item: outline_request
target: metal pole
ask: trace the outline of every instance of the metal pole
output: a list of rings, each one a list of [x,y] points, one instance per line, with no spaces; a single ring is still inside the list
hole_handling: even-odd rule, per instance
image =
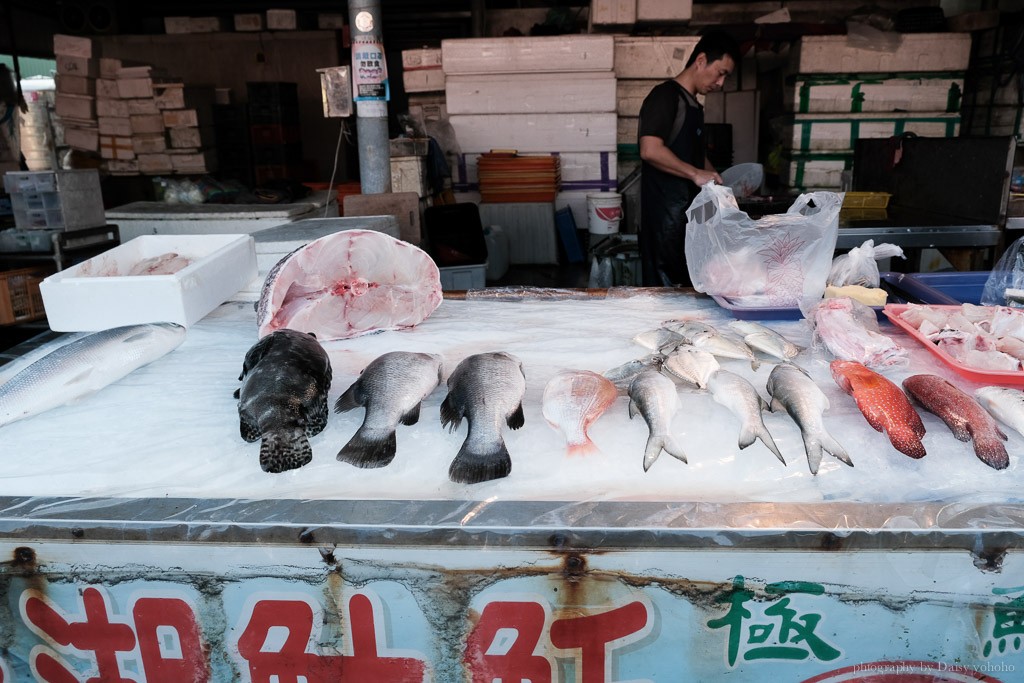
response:
[[[356,101],[357,131],[361,190],[363,194],[378,194],[392,191],[387,100],[383,99]],[[358,87],[355,71],[358,67],[356,57],[361,45],[378,47],[382,61],[384,52],[380,0],[348,0],[353,57],[353,77]]]

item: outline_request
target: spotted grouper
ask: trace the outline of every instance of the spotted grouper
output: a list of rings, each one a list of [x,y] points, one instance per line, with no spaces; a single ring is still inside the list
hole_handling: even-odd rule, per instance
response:
[[[259,458],[261,467],[265,472],[278,473],[299,468],[312,460],[312,450],[307,438],[320,433],[326,426],[329,412],[327,398],[332,376],[329,356],[313,335],[289,329],[282,329],[271,333],[261,339],[249,349],[245,356],[240,380],[243,385],[236,391],[241,437],[249,443],[262,438]]]
[[[858,362],[835,360],[830,363],[831,373],[838,386],[853,397],[859,409],[867,421],[876,431],[885,432],[893,446],[899,451],[912,458],[921,458],[927,453],[921,441],[926,431],[919,415],[901,389],[891,381]]]
[[[915,401],[940,418],[949,428],[956,439],[966,442],[972,440],[976,455],[982,462],[997,470],[1005,469],[1009,464],[1008,454],[1003,443],[1007,438],[995,421],[974,399],[941,377],[928,374],[908,376],[903,382],[903,387]]]

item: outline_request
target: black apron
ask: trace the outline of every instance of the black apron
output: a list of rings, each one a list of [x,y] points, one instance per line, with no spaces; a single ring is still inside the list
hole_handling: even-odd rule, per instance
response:
[[[684,253],[686,210],[700,189],[691,181],[661,171],[643,162],[641,181],[641,229],[638,237],[642,268],[643,286],[669,286],[674,285],[691,286],[691,281],[687,270]],[[703,108],[691,103],[691,99],[680,92],[679,107],[685,107],[685,118],[679,132],[668,144],[669,149],[680,159],[700,169],[704,169],[706,146],[703,134],[704,120]]]

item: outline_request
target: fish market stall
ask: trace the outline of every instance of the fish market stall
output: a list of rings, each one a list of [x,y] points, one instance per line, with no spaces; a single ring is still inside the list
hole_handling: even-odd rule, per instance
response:
[[[571,450],[544,403],[548,382],[566,370],[606,373],[651,353],[634,339],[669,320],[690,319],[727,331],[732,318],[710,298],[687,291],[628,289],[578,291],[487,289],[447,298],[418,326],[321,343],[332,369],[326,426],[310,438],[311,462],[274,475],[260,468],[260,444],[241,439],[236,391],[244,358],[259,336],[251,302],[229,301],[189,328],[178,347],[91,396],[0,427],[5,466],[0,482],[0,526],[7,608],[0,626],[0,680],[83,680],[530,681],[1016,681],[1024,667],[1021,610],[1024,598],[1024,437],[1006,426],[1007,467],[990,468],[935,415],[922,410],[924,458],[907,457],[871,426],[829,371],[830,353],[816,345],[802,319],[765,323],[801,349],[793,359],[828,400],[822,425],[853,466],[827,453],[812,475],[800,429],[784,409],[762,414],[768,436],[740,449],[741,421],[709,391],[676,383],[679,405],[667,422],[673,451],[647,458],[650,429],[621,386],[587,430],[592,447]],[[437,355],[444,381],[469,355],[502,351],[520,359],[525,380],[521,428],[499,425],[512,465],[507,476],[471,484],[452,481],[448,469],[468,437],[465,421],[442,425],[445,382],[425,394],[416,420],[397,425],[394,457],[386,466],[362,469],[336,457],[364,422],[362,408],[335,413],[334,406],[375,358],[397,350]],[[939,359],[902,328],[886,325],[881,331],[906,350],[906,363],[881,370],[895,384],[917,373],[935,374],[969,393],[982,386]],[[747,380],[764,400],[776,360],[759,353],[752,359],[718,359],[721,368]],[[82,335],[69,334],[0,369],[4,381],[41,354]]]

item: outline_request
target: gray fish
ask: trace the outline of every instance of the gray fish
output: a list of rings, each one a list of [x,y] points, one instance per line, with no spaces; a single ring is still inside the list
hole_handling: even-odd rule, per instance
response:
[[[261,439],[260,466],[265,472],[277,473],[301,467],[311,461],[313,453],[307,438],[320,433],[326,426],[329,413],[328,396],[332,375],[329,356],[313,335],[289,329],[280,329],[263,337],[247,351],[239,379],[243,384],[235,393],[238,403],[241,437],[249,443]]]
[[[738,444],[741,450],[751,445],[756,439],[760,439],[785,466],[785,461],[763,421],[762,410],[768,407],[767,403],[758,393],[751,383],[745,378],[723,369],[713,373],[708,383],[708,388],[716,402],[730,410],[741,422],[741,427]]]
[[[604,372],[603,376],[610,380],[620,389],[628,388],[629,383],[641,372],[648,369],[653,369],[660,370],[664,362],[665,358],[662,354],[649,354],[638,359],[633,360]]]
[[[801,432],[810,472],[817,475],[824,450],[848,465],[854,466],[845,450],[825,429],[822,418],[823,411],[829,408],[829,401],[805,370],[791,363],[783,363],[776,366],[770,374],[767,384],[767,391],[772,398],[771,405],[772,410],[784,409],[796,423]]]
[[[691,346],[680,346],[667,357],[662,368],[672,376],[702,389],[706,388],[711,375],[720,369],[719,363],[712,354]]]
[[[760,324],[742,320],[737,320],[729,323],[729,327],[741,334],[746,345],[755,350],[760,351],[784,362],[793,358],[800,353],[801,348],[793,343],[777,332]]]
[[[469,423],[467,437],[449,468],[449,478],[456,483],[479,483],[508,476],[511,470],[511,459],[502,436],[502,422],[512,429],[518,429],[525,424],[522,402],[526,387],[526,381],[521,362],[516,356],[503,352],[489,352],[469,356],[460,363],[448,379],[448,393],[440,407],[441,424],[453,431],[459,427],[464,417]]]
[[[629,386],[629,418],[634,418],[636,414],[640,413],[648,426],[649,436],[644,452],[643,468],[646,473],[663,451],[685,463],[687,459],[681,447],[675,440],[671,433],[671,422],[681,406],[676,387],[673,381],[656,370],[647,370],[636,376]]]
[[[646,331],[635,336],[632,341],[652,351],[658,351],[667,347],[671,348],[677,345],[683,341],[682,335],[670,330],[663,328]]]
[[[742,342],[726,336],[710,325],[696,320],[687,320],[683,321],[667,321],[662,327],[677,334],[682,338],[681,343],[674,346],[666,344],[660,347],[663,353],[670,354],[674,349],[683,344],[695,347],[721,358],[745,360],[750,361],[752,369],[757,369],[760,363],[754,355],[752,350]]]
[[[93,333],[77,339],[37,359],[0,386],[0,426],[41,413],[98,391],[175,349],[185,340],[185,327],[172,323],[150,323],[113,328]]]
[[[413,425],[419,421],[421,401],[440,383],[442,376],[442,358],[434,354],[407,352],[389,352],[378,357],[365,368],[359,378],[335,401],[335,412],[340,413],[362,406],[366,408],[363,423],[337,455],[337,459],[362,468],[386,467],[396,455],[396,430],[398,424]]]

